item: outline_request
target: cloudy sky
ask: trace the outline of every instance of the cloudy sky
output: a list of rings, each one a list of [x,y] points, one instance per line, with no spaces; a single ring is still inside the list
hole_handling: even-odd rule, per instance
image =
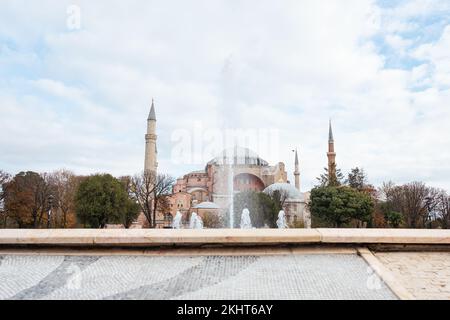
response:
[[[0,168],[14,174],[22,170],[49,171],[64,167],[81,174],[109,172],[115,175],[134,174],[143,169],[144,137],[151,99],[155,98],[158,132],[159,169],[175,176],[203,167],[205,159],[186,156],[186,162],[174,161],[174,149],[180,146],[180,132],[196,141],[204,139],[208,130],[246,129],[275,138],[268,149],[250,145],[271,163],[285,162],[292,181],[293,159],[292,149],[299,147],[303,189],[310,189],[326,164],[328,119],[333,121],[338,166],[345,172],[356,166],[364,167],[374,185],[390,180],[400,183],[418,180],[450,190],[450,1],[436,0],[377,1],[373,0],[296,0],[268,1],[264,0],[118,1],[52,1],[0,0]],[[207,139],[196,146],[208,148]],[[195,139],[195,128],[200,128],[200,135]]]

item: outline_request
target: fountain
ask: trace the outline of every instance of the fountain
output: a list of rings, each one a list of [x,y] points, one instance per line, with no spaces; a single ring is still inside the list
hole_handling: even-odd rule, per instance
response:
[[[241,219],[240,228],[243,229],[252,229],[252,225],[251,221],[250,214],[249,210],[246,208],[244,208],[242,212]]]
[[[197,220],[196,229],[203,229],[204,226],[202,218],[199,216],[197,216]]]
[[[173,218],[172,227],[174,229],[181,229],[181,225],[182,215],[178,210],[177,212],[174,219]]]
[[[189,228],[192,229],[203,229],[203,222],[201,218],[201,217],[198,216],[197,213],[193,212],[191,215],[190,221],[190,225]]]
[[[229,164],[228,177],[228,187],[230,199],[229,219],[230,227],[232,230],[234,227],[234,180],[233,165],[231,160]]]
[[[286,221],[285,212],[282,210],[280,210],[278,216],[278,220],[276,222],[278,228],[281,229],[286,229],[288,227]]]
[[[197,216],[198,215],[194,212],[191,214],[189,227],[190,229],[194,229],[196,224]]]

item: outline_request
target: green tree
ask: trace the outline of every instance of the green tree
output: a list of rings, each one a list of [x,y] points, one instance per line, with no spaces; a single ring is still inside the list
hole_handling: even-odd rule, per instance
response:
[[[350,222],[354,219],[363,222],[367,222],[370,220],[374,205],[373,199],[368,194],[360,192],[350,187],[344,186],[339,187],[317,187],[311,190],[310,206],[311,212],[313,216],[333,227],[342,227]]]
[[[390,201],[380,201],[377,205],[377,206],[382,214],[387,227],[396,228],[400,227],[404,222],[403,216],[401,212],[396,211],[393,205]]]
[[[269,196],[272,200],[274,202],[275,208],[277,211],[278,213],[283,208],[285,203],[288,198],[289,195],[287,191],[283,190],[275,190],[267,194],[269,195]]]
[[[117,179],[108,174],[97,174],[89,177],[80,183],[75,198],[75,204],[77,217],[80,223],[87,227],[96,228],[104,228],[109,223],[119,223],[124,224],[127,228],[138,215],[138,208],[135,204],[129,197],[123,184]]]
[[[129,228],[132,224],[137,218],[139,214],[139,210],[140,208],[138,204],[131,199],[127,199],[125,204],[126,204],[125,210],[121,216],[121,223],[126,227],[124,228]]]
[[[345,184],[344,174],[342,173],[341,169],[337,168],[335,163],[331,165],[335,168],[334,169],[333,171],[337,174],[330,176],[328,168],[324,168],[324,173],[320,175],[320,176],[315,179],[317,179],[319,183],[316,187],[328,187],[326,186],[334,187],[339,186]]]
[[[348,174],[347,182],[348,186],[349,186],[360,191],[364,190],[367,186],[368,184],[368,180],[366,174],[364,170],[357,167],[352,169],[351,170]]]
[[[401,213],[394,211],[389,211],[385,214],[385,218],[387,222],[389,227],[398,228],[402,225],[403,221],[403,216]]]
[[[213,229],[223,228],[225,226],[223,220],[221,216],[216,213],[218,212],[216,212],[207,211],[202,213],[202,216],[204,228]]]

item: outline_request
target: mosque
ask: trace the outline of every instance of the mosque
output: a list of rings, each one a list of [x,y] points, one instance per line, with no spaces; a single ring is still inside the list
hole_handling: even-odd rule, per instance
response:
[[[227,149],[207,163],[203,170],[190,172],[177,179],[171,194],[168,196],[170,205],[170,212],[158,212],[157,216],[160,221],[168,220],[175,215],[177,211],[181,212],[186,221],[193,211],[200,215],[204,212],[212,212],[216,214],[225,214],[229,210],[233,194],[244,191],[251,190],[269,194],[278,189],[285,199],[283,208],[286,214],[287,224],[303,225],[306,229],[311,227],[311,218],[307,204],[310,196],[309,192],[302,192],[300,185],[300,174],[298,153],[296,149],[294,159],[295,169],[293,173],[295,178],[295,186],[288,181],[284,163],[280,162],[275,165],[271,165],[250,149],[237,146],[233,148]],[[157,153],[156,114],[153,100],[147,121],[147,133],[145,137],[145,159],[144,170],[157,171]],[[334,168],[333,164],[335,159],[333,135],[330,122],[329,135],[328,163],[330,170]]]

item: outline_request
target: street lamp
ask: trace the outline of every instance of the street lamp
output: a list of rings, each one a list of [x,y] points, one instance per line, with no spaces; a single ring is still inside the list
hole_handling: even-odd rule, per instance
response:
[[[428,196],[424,198],[426,202],[425,204],[427,209],[427,218],[429,225],[430,230],[432,227],[432,223],[433,219],[431,211],[432,211],[431,204],[432,198]]]
[[[51,228],[50,227],[50,223],[51,219],[52,209],[54,197],[53,195],[49,195],[48,200],[48,212],[47,229]]]

